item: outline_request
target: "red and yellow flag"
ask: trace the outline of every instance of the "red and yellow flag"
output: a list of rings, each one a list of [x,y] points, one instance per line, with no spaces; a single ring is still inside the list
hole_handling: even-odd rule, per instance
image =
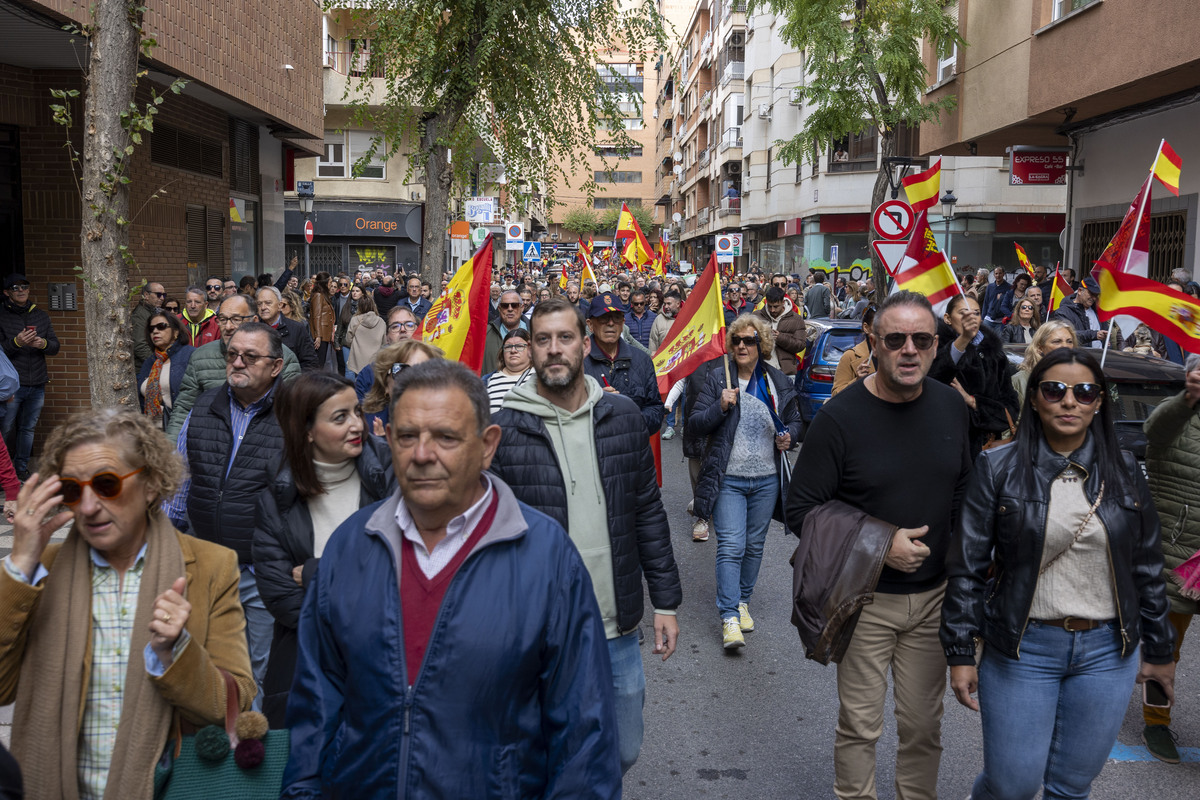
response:
[[[912,175],[903,179],[902,184],[914,213],[917,214],[937,204],[939,200],[940,186],[940,158],[931,168],[923,172]]]
[[[568,275],[567,271],[566,262],[563,262],[561,266],[561,273],[559,281],[559,285],[560,289],[565,289],[568,283]]]
[[[895,275],[894,291],[913,291],[926,296],[938,317],[942,316],[951,298],[963,292],[954,272],[945,256],[940,250],[928,223],[926,213],[922,210],[918,214],[914,232]]]
[[[629,240],[630,244],[623,248],[622,257],[634,270],[641,270],[644,266],[653,262],[654,256],[654,251],[627,205],[623,203],[614,238],[614,242]]]
[[[588,242],[585,244],[581,237],[578,241],[577,257],[585,263],[590,264],[592,258],[593,242],[590,236]]]
[[[1014,242],[1017,257],[1021,267],[1022,267],[1032,280],[1034,278],[1034,274],[1032,266],[1025,251],[1018,243]]]
[[[1057,309],[1064,299],[1072,294],[1072,290],[1069,284],[1061,274],[1058,269],[1056,269],[1048,303],[1048,310],[1051,314]]]
[[[1182,160],[1164,139],[1162,139],[1151,172],[1167,190],[1179,197],[1179,188]]]
[[[652,269],[655,274],[661,277],[665,275],[665,268],[669,258],[667,252],[666,243],[661,239],[655,247],[655,254],[652,263]]]
[[[686,377],[702,364],[726,352],[725,325],[717,261],[714,252],[705,270],[695,284],[653,359],[660,394],[665,398],[673,384]]]
[[[1174,290],[1154,280],[1127,272],[1119,271],[1098,261],[1094,274],[1100,285],[1100,294],[1096,306],[1096,314],[1102,322],[1120,315],[1132,316],[1177,343],[1185,351],[1200,352],[1200,304],[1192,296]]]
[[[458,360],[478,374],[481,370],[487,332],[493,264],[493,236],[489,235],[470,260],[461,266],[450,281],[445,291],[435,300],[417,332],[417,338],[441,348],[448,360]]]

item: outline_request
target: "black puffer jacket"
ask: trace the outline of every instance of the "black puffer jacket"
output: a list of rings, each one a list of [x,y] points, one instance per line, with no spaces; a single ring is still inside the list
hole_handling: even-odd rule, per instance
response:
[[[269,662],[263,685],[263,709],[273,728],[282,728],[297,655],[297,629],[300,612],[307,588],[316,580],[319,561],[314,555],[314,531],[307,500],[299,496],[288,464],[283,462],[267,491],[260,496],[257,521],[253,536],[253,562],[256,581],[265,606],[275,619]],[[356,467],[361,483],[358,506],[345,508],[347,519],[355,511],[390,496],[396,489],[391,455],[382,439],[365,435],[362,452],[356,460]],[[302,587],[292,579],[292,568],[302,566]]]
[[[709,374],[713,369],[722,370],[722,359],[718,357],[702,364],[685,378],[686,384],[683,408],[682,425],[682,447],[684,458],[703,458],[708,436],[696,432],[690,422],[697,402]]]
[[[609,359],[593,339],[590,353],[585,356],[583,366],[584,372],[592,377],[603,386],[610,386],[636,403],[646,424],[647,436],[658,432],[665,414],[665,408],[658,386],[652,359],[645,353],[631,346],[622,339],[618,343],[618,350],[615,358]]]
[[[980,329],[983,337],[979,344],[969,344],[956,365],[950,352],[957,335],[950,326],[939,323],[939,348],[927,376],[948,385],[956,378],[965,391],[975,398],[976,408],[969,411],[969,429],[971,456],[975,459],[990,434],[1002,435],[1009,430],[1009,421],[1015,422],[1019,415],[1019,400],[1011,382],[1011,376],[1014,370],[1009,364],[999,337],[985,326]]]
[[[740,402],[723,412],[720,403],[721,391],[726,388],[724,371],[721,360],[717,359],[706,380],[688,424],[694,429],[694,433],[708,437],[708,443],[697,480],[694,496],[694,515],[699,519],[711,519],[719,491],[723,482],[737,427],[740,421]],[[761,361],[774,388],[777,406],[776,413],[790,431],[792,449],[799,447],[799,436],[802,425],[795,388],[792,380],[779,370]],[[783,504],[788,494],[786,488],[780,492],[773,515],[774,519],[784,523]],[[774,455],[777,475],[783,454],[776,449]],[[731,380],[737,382],[736,366],[731,363]]]
[[[34,303],[30,303],[23,307],[17,305],[10,299],[5,299],[0,305],[0,344],[16,370],[22,387],[44,385],[49,381],[45,358],[59,353],[60,344],[54,331],[48,314]],[[38,336],[46,341],[46,348],[21,347],[16,344],[15,338],[25,327],[35,327]]]
[[[1073,294],[1062,301],[1059,306],[1050,316],[1050,320],[1062,320],[1074,328],[1080,345],[1086,347],[1097,339],[1098,330],[1090,328],[1091,323],[1086,314],[1086,310],[1075,302],[1076,295]],[[1108,330],[1109,322],[1100,322],[1100,330]]]
[[[647,437],[637,406],[629,398],[605,393],[597,400],[592,413],[596,448],[607,511],[617,604],[617,625],[622,632],[632,631],[643,617],[643,571],[654,609],[676,610],[682,600],[678,571],[673,553],[668,522],[656,481],[654,464]],[[531,413],[504,408],[491,418],[501,427],[504,436],[489,469],[509,485],[518,499],[546,514],[566,528],[568,524],[565,478],[543,420]]]
[[[1051,484],[1069,461],[1052,450],[1044,440],[1039,441],[1034,464],[1019,463],[1020,444],[988,450],[977,459],[967,488],[961,514],[947,559],[948,581],[942,612],[941,640],[949,665],[973,665],[977,635],[1009,658],[1017,658],[1038,579]],[[1122,656],[1129,655],[1141,642],[1143,661],[1156,664],[1168,663],[1173,657],[1174,630],[1169,622],[1158,517],[1145,479],[1131,454],[1122,451],[1123,471],[1129,477],[1125,486],[1108,486],[1096,513],[1106,530],[1122,639]],[[1091,435],[1069,460],[1087,473],[1084,489],[1089,502],[1095,502],[1101,481],[1095,462],[1095,445]]]

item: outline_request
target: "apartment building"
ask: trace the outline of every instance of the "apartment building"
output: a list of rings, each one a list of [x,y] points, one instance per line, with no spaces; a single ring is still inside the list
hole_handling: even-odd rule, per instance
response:
[[[130,278],[162,281],[169,295],[182,299],[184,288],[211,275],[238,278],[284,267],[284,196],[297,160],[318,155],[321,132],[320,49],[313,46],[320,31],[320,5],[314,0],[268,0],[254,5],[226,0],[150,0],[144,18],[145,29],[159,44],[140,64],[146,70],[137,99],[145,104],[152,84],[161,91],[179,76],[190,81],[180,96],[168,93],[145,144],[135,151],[131,174],[132,202],[131,247],[139,265]],[[50,378],[41,425],[51,427],[86,405],[88,392],[80,387],[88,372],[81,283],[77,278],[81,202],[64,145],[67,133],[50,116],[51,89],[83,89],[81,66],[87,63],[86,44],[62,29],[65,23],[88,24],[88,4],[79,0],[0,0],[0,270],[25,274],[31,281],[34,301],[48,309],[63,349],[49,361]],[[82,97],[76,103],[75,120],[82,118]]]
[[[796,90],[806,84],[805,56],[780,40],[781,17],[760,11],[746,20],[746,119],[742,127],[744,187],[741,214],[746,253],[764,271],[802,272],[811,267],[826,269],[833,265],[853,278],[864,277],[872,262],[871,198],[879,167],[880,137],[874,126],[818,148],[814,158],[797,164],[784,164],[777,156],[776,142],[789,140],[802,127],[808,110]],[[941,188],[957,197],[950,218],[943,217],[941,205],[930,210],[929,220],[937,238],[959,270],[996,264],[1016,269],[1014,241],[1022,245],[1035,262],[1052,265],[1061,257],[1057,239],[1063,225],[1064,187],[1008,187],[1007,161],[1000,157],[976,157],[962,151],[942,159]],[[921,155],[921,140],[928,128],[900,130],[896,155],[914,157]],[[931,63],[930,84],[938,89],[937,63]],[[942,66],[943,78],[953,75],[953,61]],[[928,159],[915,162],[914,171],[930,163]]]
[[[1073,168],[1066,177],[1066,264],[1078,272],[1087,270],[1109,241],[1146,175],[1161,139],[1166,138],[1185,161],[1179,198],[1158,187],[1153,190],[1150,275],[1162,279],[1179,266],[1195,272],[1200,263],[1196,250],[1197,206],[1200,195],[1200,150],[1195,133],[1200,124],[1200,50],[1196,45],[1195,3],[1188,0],[1160,0],[1151,4],[1134,0],[1015,0],[1000,6],[978,0],[957,0],[960,31],[971,46],[952,55],[930,97],[955,96],[959,107],[942,126],[923,126],[920,142],[926,153],[975,153],[1004,159],[1012,146],[1066,147]],[[928,45],[925,58],[932,69],[940,69]]]

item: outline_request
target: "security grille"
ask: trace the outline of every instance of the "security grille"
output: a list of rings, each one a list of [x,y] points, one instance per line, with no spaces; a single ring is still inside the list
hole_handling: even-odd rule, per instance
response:
[[[229,118],[230,165],[230,190],[256,196],[260,193],[259,178],[259,147],[258,142],[259,134],[258,127],[241,119]]]
[[[1186,243],[1186,211],[1173,211],[1160,214],[1152,214],[1150,230],[1149,277],[1164,282],[1168,280],[1172,271],[1183,266]],[[1119,228],[1121,219],[1109,219],[1083,223],[1081,234],[1081,263],[1085,272],[1089,272]]]
[[[189,132],[168,124],[156,123],[154,132],[150,135],[150,147],[152,163],[198,173],[217,178],[223,178],[223,145],[221,141]]]

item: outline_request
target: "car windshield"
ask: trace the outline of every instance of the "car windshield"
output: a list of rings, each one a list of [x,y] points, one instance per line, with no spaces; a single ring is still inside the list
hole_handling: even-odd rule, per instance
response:
[[[1110,399],[1114,413],[1114,422],[1141,422],[1147,419],[1158,404],[1182,391],[1182,382],[1154,382],[1144,383],[1112,381],[1109,388]]]
[[[846,351],[852,348],[864,339],[865,334],[861,330],[847,329],[831,329],[825,338],[823,349],[820,356],[823,361],[830,363],[838,363]]]

